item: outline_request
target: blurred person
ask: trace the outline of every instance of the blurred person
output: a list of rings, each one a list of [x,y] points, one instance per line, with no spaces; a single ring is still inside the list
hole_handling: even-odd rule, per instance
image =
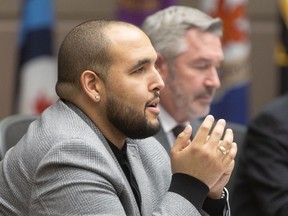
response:
[[[288,103],[288,94],[287,94],[276,99],[268,104],[250,121],[244,143],[240,151],[238,168],[235,174],[235,185],[233,189],[234,193],[231,197],[232,207],[231,206],[232,215],[237,216],[286,216],[288,212],[288,185],[287,181],[288,175],[288,115],[287,111]]]
[[[158,107],[160,92],[165,86],[155,66],[157,55],[148,37],[136,26],[122,22],[101,20],[84,22],[73,29],[62,42],[58,56],[58,80],[56,86],[56,92],[60,98],[57,103],[46,109],[38,119],[31,123],[26,134],[13,148],[9,149],[0,163],[0,215],[18,216],[25,215],[135,215],[230,215],[228,197],[224,187],[229,180],[234,164],[237,147],[233,140],[233,131],[225,128],[225,120],[219,119],[210,135],[209,132],[214,124],[214,118],[210,115],[205,118],[193,140],[189,140],[193,129],[188,125],[176,140],[169,158],[164,149],[152,136],[159,131],[159,122],[157,118],[160,111]]]
[[[199,10],[190,7],[182,6],[172,6],[159,11],[145,19],[142,26],[143,31],[148,35],[158,55],[156,66],[165,84],[165,88],[161,91],[161,98],[160,105],[161,111],[159,117],[161,125],[161,131],[155,136],[164,145],[165,149],[169,152],[176,138],[172,133],[173,128],[179,124],[185,125],[192,124],[194,136],[200,124],[199,118],[206,116],[210,110],[210,106],[216,91],[221,86],[218,74],[218,69],[224,57],[221,43],[222,29],[222,24],[219,18],[214,19]]]
[[[197,9],[185,6],[171,6],[147,17],[142,24],[142,29],[149,37],[157,53],[158,57],[156,63],[156,67],[160,74],[165,84],[165,86],[161,93],[159,121],[160,121],[160,132],[154,136],[164,147],[169,154],[177,136],[186,126],[191,124],[193,128],[193,133],[191,138],[194,137],[201,123],[201,119],[209,113],[211,104],[214,98],[216,91],[221,85],[219,77],[219,68],[224,57],[221,41],[222,33],[222,22],[220,18],[213,18]],[[246,131],[246,127],[236,123],[228,122],[227,127],[233,129],[235,142],[241,144]],[[226,186],[229,190],[234,181],[234,173],[229,182]]]

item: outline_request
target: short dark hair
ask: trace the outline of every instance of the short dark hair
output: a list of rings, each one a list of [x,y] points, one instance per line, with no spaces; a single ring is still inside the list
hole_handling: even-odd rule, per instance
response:
[[[73,94],[75,93],[74,89],[80,89],[80,75],[86,70],[94,71],[100,78],[105,79],[107,70],[108,70],[112,60],[109,51],[110,40],[108,35],[106,35],[104,30],[110,25],[118,22],[114,21],[92,20],[91,21],[87,21],[77,26],[69,32],[61,44],[58,55],[58,80],[56,86],[56,91],[59,97],[64,99],[70,96],[67,94]]]

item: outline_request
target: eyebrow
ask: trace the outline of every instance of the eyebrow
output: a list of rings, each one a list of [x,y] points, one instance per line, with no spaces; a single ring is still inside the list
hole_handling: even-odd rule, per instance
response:
[[[192,63],[197,63],[202,62],[209,63],[210,64],[214,62],[210,59],[204,57],[200,57],[202,58],[199,58],[195,60],[194,59]],[[224,59],[221,59],[220,62],[221,63]]]
[[[137,69],[142,66],[146,64],[151,63],[151,59],[145,58],[147,59],[139,60],[137,63],[136,65],[135,63],[134,67],[133,65],[130,70],[132,71]]]
[[[198,58],[193,61],[195,62],[211,62],[211,60],[207,58],[201,57],[202,58]]]

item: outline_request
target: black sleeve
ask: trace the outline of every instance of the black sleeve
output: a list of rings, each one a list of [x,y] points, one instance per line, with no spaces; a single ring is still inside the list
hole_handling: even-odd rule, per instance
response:
[[[223,216],[225,205],[226,207],[227,199],[227,194],[225,191],[225,196],[219,199],[212,199],[208,197],[206,198],[203,206],[203,210],[209,214],[211,216]]]
[[[276,131],[277,126],[274,123],[274,128],[269,131],[265,130],[265,125],[261,126],[255,122],[250,129],[247,138],[247,147],[245,150],[245,155],[246,161],[249,165],[246,171],[247,179],[249,180],[249,184],[254,186],[251,189],[254,196],[262,205],[259,205],[263,212],[269,212],[273,215],[287,215],[288,207],[288,186],[287,182],[288,176],[288,148],[287,144],[288,140],[288,131],[283,132],[284,127],[280,128]],[[284,143],[280,136],[286,136],[286,140]],[[273,128],[272,119],[271,119],[268,124]]]
[[[175,173],[177,174],[173,174],[171,184],[169,190],[171,192],[177,193],[178,194],[182,196],[192,203],[198,210],[199,211],[201,211],[203,204],[209,190],[208,186],[199,180],[191,176],[185,174],[179,173]]]
[[[255,203],[254,206],[257,206],[259,212],[264,212],[270,215],[287,215],[288,209],[288,186],[287,182],[288,176],[288,136],[287,111],[272,111],[270,110],[261,114],[250,124],[247,135],[245,145],[241,154],[245,166],[239,167],[244,174],[245,172],[245,178],[241,178],[241,181],[246,183],[247,186],[249,186],[249,190],[245,190],[245,195],[244,193],[242,201],[252,197],[254,198],[250,201]],[[237,199],[237,194],[234,195]]]

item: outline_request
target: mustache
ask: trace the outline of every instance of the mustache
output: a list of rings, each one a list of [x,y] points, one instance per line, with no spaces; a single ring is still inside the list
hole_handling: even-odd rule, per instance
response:
[[[160,100],[160,92],[158,91],[154,91],[153,94],[154,94],[153,98],[152,98],[146,103],[146,107],[150,105],[148,104],[151,104],[153,100],[158,99],[159,98]]]
[[[216,92],[216,90],[212,89],[206,89],[205,91],[198,93],[197,98],[200,97],[208,95],[210,96],[214,96]]]

